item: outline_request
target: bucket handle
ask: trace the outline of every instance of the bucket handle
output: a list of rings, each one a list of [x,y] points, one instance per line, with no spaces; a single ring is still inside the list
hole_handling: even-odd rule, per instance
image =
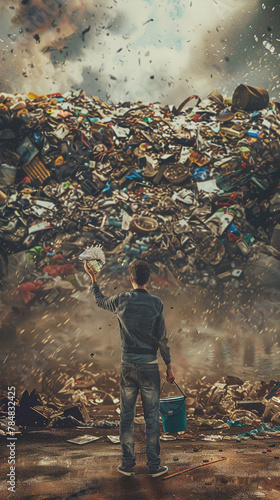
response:
[[[186,396],[175,381],[172,383],[174,383],[185,398],[186,398]],[[167,381],[165,380],[162,385],[160,392],[161,393],[165,384]]]
[[[175,381],[174,382],[175,384],[184,397],[184,400],[183,398],[182,403],[177,411],[172,413],[172,415],[167,412],[160,410],[160,413],[164,415],[171,416],[175,415],[180,412],[184,405],[185,404],[186,396]],[[162,392],[163,387],[166,382],[166,380],[165,380],[162,385],[160,393]]]

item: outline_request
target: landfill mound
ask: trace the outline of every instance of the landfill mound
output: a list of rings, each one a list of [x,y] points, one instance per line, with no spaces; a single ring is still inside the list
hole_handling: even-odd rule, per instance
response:
[[[215,90],[202,103],[198,97],[196,105],[187,109],[188,99],[178,107],[126,102],[110,106],[95,97],[87,97],[81,90],[64,94],[38,95],[31,93],[26,96],[0,93],[0,203],[1,273],[3,281],[8,272],[9,256],[24,251],[39,259],[48,259],[48,266],[43,268],[43,277],[75,276],[75,240],[80,246],[95,242],[103,245],[107,259],[107,270],[115,266],[119,270],[126,269],[130,261],[140,257],[150,263],[158,276],[177,286],[192,284],[214,285],[231,281],[237,288],[247,274],[254,283],[278,287],[280,246],[279,235],[280,196],[279,192],[280,124],[279,105],[264,99],[245,102],[243,93],[234,104],[246,109],[237,108]],[[47,283],[43,278],[31,287],[23,282],[19,285],[25,302]],[[251,265],[258,255],[259,265]],[[260,268],[268,272],[263,277]]]

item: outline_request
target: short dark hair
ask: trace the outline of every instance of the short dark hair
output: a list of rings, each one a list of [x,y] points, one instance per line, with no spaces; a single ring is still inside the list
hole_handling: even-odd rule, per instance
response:
[[[130,270],[130,274],[133,280],[138,286],[142,286],[146,284],[148,282],[150,275],[150,267],[148,263],[144,261],[140,260],[136,260],[131,264],[129,268]]]

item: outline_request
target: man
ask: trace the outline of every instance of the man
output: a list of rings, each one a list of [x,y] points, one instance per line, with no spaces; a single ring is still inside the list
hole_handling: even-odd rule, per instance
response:
[[[146,426],[146,443],[147,465],[151,477],[157,477],[167,472],[169,468],[160,465],[160,437],[159,414],[160,378],[157,357],[157,349],[159,348],[163,359],[167,367],[166,378],[168,382],[173,383],[175,378],[172,370],[170,352],[166,335],[166,328],[163,309],[163,304],[160,298],[150,294],[146,289],[150,276],[150,267],[146,262],[139,260],[133,262],[130,266],[130,276],[133,289],[128,292],[120,293],[110,297],[105,297],[100,290],[96,280],[94,271],[88,269],[85,263],[85,269],[91,277],[93,283],[91,287],[96,302],[98,306],[117,314],[119,323],[122,349],[122,357],[120,379],[120,440],[122,448],[122,464],[118,468],[119,473],[129,476],[133,476],[135,463],[134,450],[134,420],[137,395],[140,390]]]

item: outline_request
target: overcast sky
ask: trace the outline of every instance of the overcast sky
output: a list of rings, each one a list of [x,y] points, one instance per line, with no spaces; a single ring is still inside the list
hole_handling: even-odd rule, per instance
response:
[[[240,82],[267,88],[272,98],[280,100],[279,66],[280,62],[280,8],[276,1],[242,0],[108,0],[70,0],[62,2],[58,0],[2,0],[0,9],[1,91],[25,93],[32,91],[38,93],[64,92],[70,89],[83,88],[88,95],[96,95],[107,102],[130,101],[158,102],[178,105],[184,99],[194,93],[204,97],[216,88],[225,95],[231,96],[234,89]]]

